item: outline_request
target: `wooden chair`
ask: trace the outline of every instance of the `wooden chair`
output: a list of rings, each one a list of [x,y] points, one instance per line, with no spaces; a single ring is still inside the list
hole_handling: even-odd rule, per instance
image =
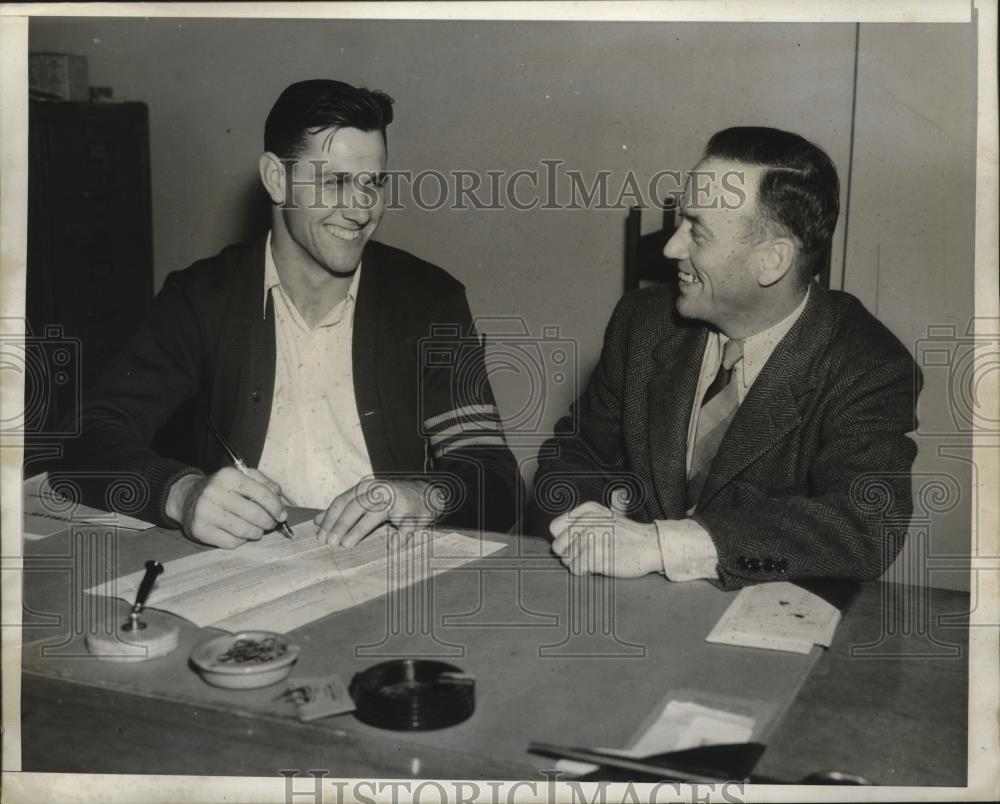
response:
[[[823,267],[818,275],[816,279],[823,288],[830,289],[831,266],[832,258],[832,237],[825,249],[823,257]]]
[[[641,235],[641,207],[635,206],[630,208],[625,223],[625,292],[638,289],[642,281],[664,282],[676,279],[677,261],[666,258],[663,254],[663,248],[677,228],[677,198],[669,197],[663,200],[662,229],[645,235]],[[832,240],[826,247],[823,259],[823,268],[816,280],[826,289],[830,287]]]
[[[677,261],[668,259],[663,254],[663,248],[676,229],[677,200],[673,196],[663,200],[662,229],[645,235],[641,235],[641,207],[631,207],[625,222],[625,292],[639,288],[641,280],[664,282],[676,278]]]

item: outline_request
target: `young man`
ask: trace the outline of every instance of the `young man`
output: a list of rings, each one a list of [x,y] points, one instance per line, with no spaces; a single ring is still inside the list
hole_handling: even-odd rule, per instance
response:
[[[63,466],[97,504],[111,504],[110,486],[130,478],[141,501],[132,512],[161,525],[180,526],[190,538],[229,549],[258,538],[287,517],[286,503],[324,509],[315,519],[326,542],[351,546],[383,523],[422,526],[436,520],[454,526],[503,530],[511,525],[521,477],[505,441],[475,332],[462,285],[440,268],[371,239],[383,215],[388,126],[393,118],[391,97],[326,79],[296,83],[280,94],[267,119],[259,173],[272,204],[270,233],[251,243],[235,245],[168,277],[144,326],[84,401],[82,437],[68,444]],[[151,448],[155,434],[183,404],[194,409],[195,459],[181,462]],[[236,470],[207,425],[215,426],[252,470],[249,477]]]
[[[919,372],[905,348],[850,295],[826,290],[814,282],[839,213],[839,185],[835,168],[825,153],[799,136],[770,128],[725,129],[712,137],[685,190],[681,224],[663,251],[680,262],[678,282],[629,294],[621,300],[608,327],[601,358],[577,407],[579,431],[569,432],[570,418],[559,423],[539,465],[529,529],[551,532],[554,550],[573,572],[632,577],[658,571],[674,582],[705,578],[728,590],[763,581],[823,576],[862,579],[878,578],[899,552],[911,511],[910,471],[916,450],[906,434],[914,429]],[[573,484],[582,503],[567,511],[551,504],[547,489]],[[626,510],[613,504],[615,477],[631,488]]]

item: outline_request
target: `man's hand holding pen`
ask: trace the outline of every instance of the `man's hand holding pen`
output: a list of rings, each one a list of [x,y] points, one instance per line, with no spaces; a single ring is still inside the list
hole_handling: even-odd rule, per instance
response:
[[[287,512],[281,498],[281,489],[276,483],[255,469],[248,469],[246,475],[234,467],[226,467],[208,476],[193,474],[185,476],[174,483],[169,492],[166,507],[167,515],[180,524],[183,531],[189,538],[204,544],[230,549],[261,538],[265,532],[272,530],[287,520]]]

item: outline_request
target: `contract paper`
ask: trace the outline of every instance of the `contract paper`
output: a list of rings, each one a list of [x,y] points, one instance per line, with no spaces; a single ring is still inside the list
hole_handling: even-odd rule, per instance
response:
[[[391,546],[385,528],[350,548],[331,547],[315,539],[317,528],[310,520],[291,528],[295,537],[290,541],[277,532],[233,550],[210,550],[168,562],[147,601],[147,606],[171,612],[203,627],[213,627],[233,632],[250,628],[286,632],[333,613],[344,610],[493,553],[503,548],[505,544],[451,533],[421,532],[402,548]],[[145,571],[136,572],[86,590],[91,594],[133,600]]]

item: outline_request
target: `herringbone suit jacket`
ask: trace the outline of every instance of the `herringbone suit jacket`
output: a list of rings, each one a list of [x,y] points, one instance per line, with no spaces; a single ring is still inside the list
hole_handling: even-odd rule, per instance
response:
[[[813,286],[803,314],[777,346],[740,406],[721,444],[693,516],[710,534],[718,553],[717,584],[729,590],[769,580],[821,577],[872,579],[880,575],[900,551],[912,508],[910,469],[917,449],[907,434],[915,429],[915,404],[921,381],[919,370],[903,345],[851,295]],[[668,284],[627,294],[618,305],[607,328],[602,354],[585,390],[540,452],[534,499],[523,529],[544,536],[551,518],[587,500],[609,503],[609,495],[618,485],[630,488],[629,517],[644,522],[686,518],[686,463],[688,428],[708,331],[703,323],[682,318],[675,310],[676,285]]]

